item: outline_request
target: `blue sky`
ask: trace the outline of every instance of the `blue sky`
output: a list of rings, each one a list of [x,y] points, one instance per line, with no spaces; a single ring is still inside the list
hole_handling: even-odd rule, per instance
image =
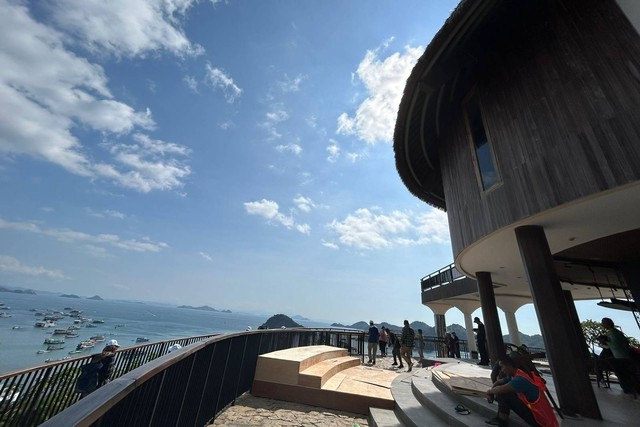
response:
[[[452,262],[446,214],[432,209],[409,194],[396,173],[391,141],[398,105],[409,71],[458,1],[311,1],[61,0],[54,3],[0,0],[0,197],[0,284],[105,297],[187,304],[270,314],[279,312],[348,323],[371,318],[400,324],[404,317],[433,324],[433,314],[419,303],[419,278]],[[524,333],[537,332],[536,323],[527,315],[518,318]],[[458,311],[451,310],[450,322],[463,323]]]

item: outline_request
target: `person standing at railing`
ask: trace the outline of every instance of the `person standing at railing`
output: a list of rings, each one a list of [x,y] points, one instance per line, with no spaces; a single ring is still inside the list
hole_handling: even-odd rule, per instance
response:
[[[381,355],[381,357],[386,356],[386,348],[389,336],[385,327],[381,325],[381,329],[379,339],[379,344]]]
[[[482,321],[477,317],[475,317],[473,322],[477,324],[477,328],[473,329],[477,336],[476,336],[478,351],[480,356],[480,360],[477,365],[488,366],[489,364],[489,360],[486,343],[486,334],[485,327]]]
[[[372,320],[370,320],[369,325],[370,325],[369,329],[368,348],[368,357],[369,359],[367,363],[370,364],[375,365],[379,338],[379,331]]]
[[[460,343],[456,333],[452,331],[451,334],[451,338],[453,343],[454,357],[459,359],[461,358],[460,349]]]
[[[425,342],[423,333],[422,329],[418,329],[417,333],[418,345],[418,351],[420,360],[419,364],[420,363],[421,365],[424,358],[424,354]]]
[[[401,356],[407,363],[408,367],[407,372],[411,372],[413,363],[412,360],[412,354],[414,345],[415,335],[414,330],[410,326],[408,320],[404,320],[404,326],[402,330],[401,340]]]
[[[101,358],[102,366],[99,371],[98,380],[99,380],[98,387],[102,386],[106,384],[111,381],[113,375],[115,358],[115,353],[119,347],[117,340],[113,339],[108,341],[106,345],[101,354]]]

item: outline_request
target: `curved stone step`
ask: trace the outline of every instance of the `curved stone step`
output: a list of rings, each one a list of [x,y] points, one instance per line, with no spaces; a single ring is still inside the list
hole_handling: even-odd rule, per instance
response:
[[[407,373],[399,376],[392,384],[391,391],[396,404],[395,412],[398,419],[407,427],[436,427],[447,426],[446,422],[420,403],[412,391],[411,374]]]
[[[368,419],[370,427],[406,427],[398,418],[393,410],[377,408],[370,408],[369,418]]]
[[[321,388],[326,382],[330,378],[339,372],[352,367],[360,365],[360,359],[356,357],[344,356],[345,357],[332,358],[321,361],[309,367],[300,373],[298,379],[298,384],[302,386],[317,388]]]

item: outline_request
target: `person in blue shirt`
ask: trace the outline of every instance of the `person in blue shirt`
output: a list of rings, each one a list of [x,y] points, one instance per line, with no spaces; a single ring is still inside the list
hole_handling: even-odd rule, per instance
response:
[[[369,323],[368,351],[368,364],[376,364],[376,355],[378,348],[379,335],[379,331],[372,320]]]

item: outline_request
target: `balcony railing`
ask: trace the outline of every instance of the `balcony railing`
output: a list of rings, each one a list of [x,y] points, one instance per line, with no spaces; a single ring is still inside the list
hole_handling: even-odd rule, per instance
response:
[[[466,277],[465,275],[458,271],[454,264],[450,264],[449,266],[445,267],[434,272],[426,276],[421,279],[421,291],[424,292],[447,284]]]
[[[49,426],[177,426],[202,426],[251,387],[258,355],[292,347],[324,344],[348,349],[349,354],[364,357],[365,335],[364,331],[301,328],[297,329],[269,330],[189,338],[149,344],[121,350],[116,355],[114,380],[80,400],[80,396],[73,391],[82,365],[88,363],[91,356],[63,361],[10,374],[0,376],[0,427],[16,426],[25,427],[40,425]],[[167,355],[167,349],[176,342],[186,347]]]

